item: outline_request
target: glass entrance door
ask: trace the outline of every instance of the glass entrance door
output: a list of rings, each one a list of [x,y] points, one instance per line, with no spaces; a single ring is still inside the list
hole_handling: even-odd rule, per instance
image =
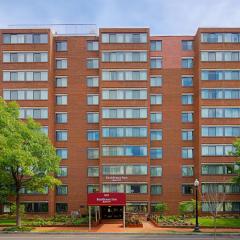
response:
[[[102,215],[102,219],[122,219],[123,217],[123,207],[121,206],[103,206],[102,208],[101,206]]]

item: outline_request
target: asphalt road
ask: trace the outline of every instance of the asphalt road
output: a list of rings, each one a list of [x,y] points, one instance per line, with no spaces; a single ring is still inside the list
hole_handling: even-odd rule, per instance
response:
[[[52,233],[54,234],[0,234],[0,240],[56,240],[110,240],[158,240],[156,239],[163,240],[175,240],[173,239],[182,240],[213,240],[213,236],[211,235],[204,234],[198,235],[178,235],[176,234],[172,235],[168,235],[160,234],[162,235],[152,234],[56,234]],[[233,239],[240,240],[240,235],[219,235],[218,237],[217,235],[217,240],[229,240]]]

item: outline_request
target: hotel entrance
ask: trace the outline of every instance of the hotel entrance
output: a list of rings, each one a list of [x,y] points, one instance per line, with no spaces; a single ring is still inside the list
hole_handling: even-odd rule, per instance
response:
[[[102,206],[101,209],[101,213],[102,219],[123,219],[123,206]]]

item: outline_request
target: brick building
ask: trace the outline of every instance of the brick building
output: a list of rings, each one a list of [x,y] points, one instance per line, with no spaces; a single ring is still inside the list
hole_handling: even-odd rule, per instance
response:
[[[54,190],[46,190],[46,194],[31,193],[26,189],[22,189],[21,201],[25,204],[28,212],[53,214],[80,210],[83,214],[87,209],[87,192],[125,192],[127,196],[127,211],[148,213],[157,202],[164,202],[168,204],[170,214],[177,214],[179,201],[194,199],[193,182],[197,177],[200,182],[200,191],[206,192],[213,188],[226,193],[223,212],[240,212],[240,187],[229,182],[233,175],[235,159],[228,154],[232,149],[232,143],[240,134],[240,29],[226,28],[199,28],[195,36],[151,36],[149,28],[104,28],[86,33],[75,31],[77,27],[81,29],[87,26],[73,26],[75,30],[66,34],[54,28],[60,26],[38,27],[0,29],[0,94],[6,100],[16,100],[20,106],[20,118],[24,119],[29,116],[39,121],[55,146],[58,154],[62,159],[59,174],[62,184]],[[2,206],[2,212],[8,211],[8,206]],[[115,209],[117,217],[121,209]],[[203,206],[203,211],[208,211],[207,206]]]

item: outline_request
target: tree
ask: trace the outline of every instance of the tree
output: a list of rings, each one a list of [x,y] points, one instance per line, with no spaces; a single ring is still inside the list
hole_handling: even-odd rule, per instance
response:
[[[233,144],[234,148],[235,148],[234,152],[230,153],[234,156],[237,157],[236,167],[237,167],[235,171],[235,174],[236,172],[237,176],[233,177],[232,181],[237,184],[240,184],[240,139],[237,139]]]
[[[155,206],[155,212],[159,212],[160,213],[160,217],[162,217],[164,213],[164,212],[168,210],[168,205],[165,203],[157,203]]]
[[[214,222],[214,239],[216,239],[216,222],[218,215],[219,212],[223,211],[223,206],[225,198],[225,193],[223,192],[218,192],[218,189],[213,186],[215,185],[210,185],[207,191],[202,194],[202,212],[205,209],[210,212],[213,218]]]
[[[191,213],[193,213],[194,210],[196,205],[196,201],[192,199],[193,200],[187,201],[183,201],[179,203],[179,211],[183,218],[184,219],[185,219],[185,215]]]
[[[16,212],[16,224],[19,228],[21,226],[20,205],[20,191],[23,189],[41,192],[47,187],[51,188],[57,184],[61,183],[53,175],[58,171],[60,159],[56,154],[55,150],[47,136],[41,131],[40,125],[30,118],[25,121],[19,120],[19,109],[16,103],[13,102],[7,103],[0,99],[0,175],[1,185],[0,198],[3,202],[7,197],[11,197],[15,196]]]

